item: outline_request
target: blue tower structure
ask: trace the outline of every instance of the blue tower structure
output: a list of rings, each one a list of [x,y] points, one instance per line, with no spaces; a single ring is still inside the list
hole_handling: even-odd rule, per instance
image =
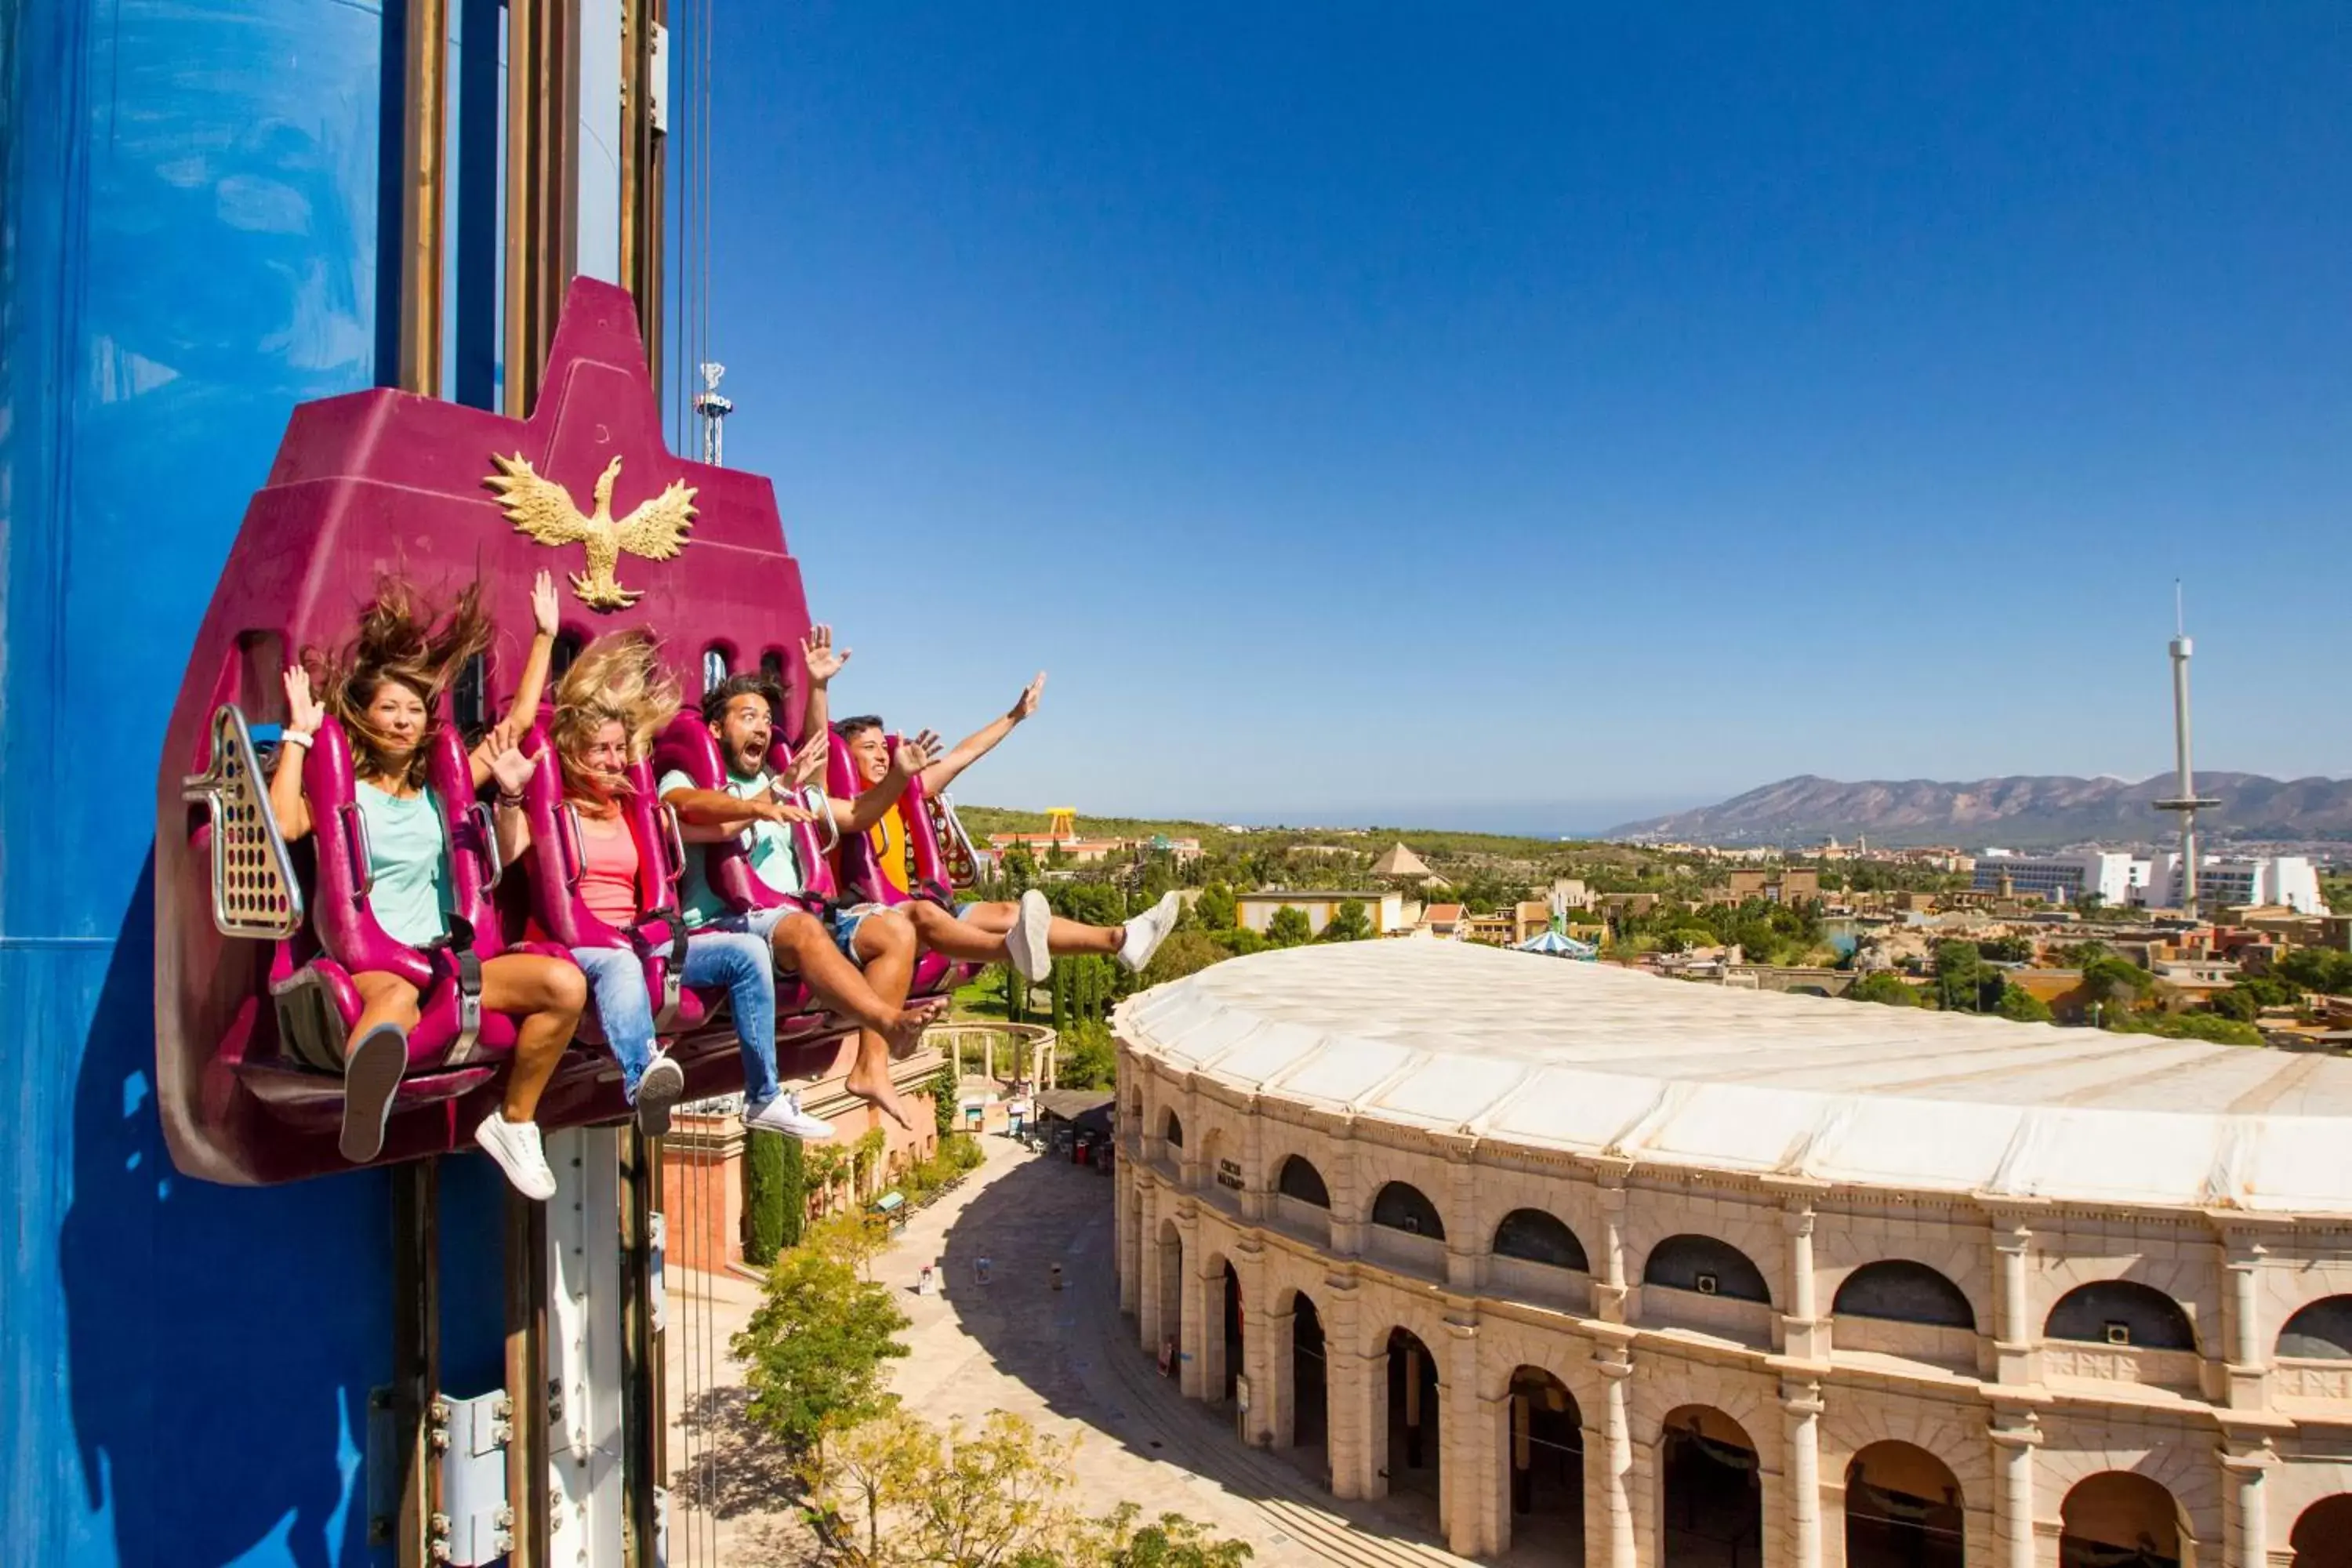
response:
[[[153,784],[169,708],[214,584],[296,404],[393,382],[414,367],[417,321],[437,322],[432,391],[485,405],[519,400],[502,368],[519,345],[534,355],[553,328],[539,307],[575,268],[645,280],[630,257],[658,253],[660,224],[614,223],[619,182],[597,180],[599,157],[626,163],[625,133],[540,142],[563,151],[562,236],[507,195],[519,126],[577,124],[582,101],[543,83],[625,78],[620,0],[417,0],[327,5],[310,0],[0,0],[5,222],[0,242],[0,991],[13,1230],[0,1301],[0,1562],[50,1564],[359,1564],[395,1560],[371,1484],[371,1394],[394,1375],[394,1174],[373,1169],[270,1188],[215,1186],[173,1169],[155,1110]],[[437,1207],[441,1384],[494,1389],[505,1364],[504,1185],[485,1160],[443,1161]],[[420,319],[402,245],[414,240],[415,61],[404,45],[420,24],[447,29],[442,87],[449,222],[427,226],[448,295]],[[568,58],[566,70],[504,80],[511,59]]]

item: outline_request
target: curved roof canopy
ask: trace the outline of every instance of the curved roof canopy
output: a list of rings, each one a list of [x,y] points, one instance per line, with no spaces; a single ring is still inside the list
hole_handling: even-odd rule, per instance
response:
[[[1517,953],[1457,943],[1391,942],[1308,946],[1232,961],[1129,999],[1117,1014],[1121,1037],[1148,1056],[1273,1099],[1505,1142],[1676,1164],[1920,1190],[2088,1203],[2352,1214],[2352,1060],[1686,984],[1601,964],[1533,964]]]

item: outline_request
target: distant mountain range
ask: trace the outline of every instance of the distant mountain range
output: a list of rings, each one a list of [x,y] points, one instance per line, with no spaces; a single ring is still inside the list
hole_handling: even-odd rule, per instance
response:
[[[2174,817],[2154,810],[2153,803],[2174,793],[2171,774],[2134,783],[2117,779],[2016,775],[1955,784],[1923,780],[1843,782],[1807,774],[1786,779],[1714,805],[1622,825],[1605,835],[1611,838],[1652,837],[1726,845],[1801,846],[1832,837],[1850,844],[1861,836],[1885,845],[1952,844],[1966,847],[2046,847],[2095,840],[2120,842],[2162,840],[2176,831]],[[2199,819],[2217,838],[2286,840],[2352,837],[2352,781],[2313,777],[2284,782],[2250,773],[2200,773],[2198,791],[2224,802]]]

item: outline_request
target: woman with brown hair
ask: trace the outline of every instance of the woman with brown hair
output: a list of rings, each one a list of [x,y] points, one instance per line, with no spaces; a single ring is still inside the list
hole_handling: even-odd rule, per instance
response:
[[[330,658],[306,653],[319,675],[299,664],[285,673],[290,716],[270,785],[271,806],[281,834],[290,844],[311,832],[311,814],[302,789],[303,759],[323,719],[331,713],[348,736],[353,761],[355,797],[369,849],[370,911],[388,937],[418,948],[449,936],[450,876],[446,808],[425,781],[430,748],[443,721],[440,700],[467,660],[488,647],[492,630],[474,583],[442,613],[397,575],[386,575],[361,614],[355,637]],[[586,983],[576,966],[542,955],[509,952],[481,963],[481,1005],[518,1018],[517,1040],[501,1107],[476,1127],[475,1137],[520,1192],[542,1201],[556,1190],[534,1119],[539,1099],[572,1036],[586,999]],[[375,1158],[407,1058],[407,1033],[419,1017],[417,988],[396,974],[364,971],[352,975],[363,1009],[347,1040],[341,1152],[356,1164]],[[551,576],[541,572],[531,589],[535,633],[506,717],[470,753],[470,777],[477,791],[494,779],[499,786],[497,829],[501,847],[518,853],[529,837],[520,808],[531,766],[514,741],[538,707],[550,668],[558,605]]]

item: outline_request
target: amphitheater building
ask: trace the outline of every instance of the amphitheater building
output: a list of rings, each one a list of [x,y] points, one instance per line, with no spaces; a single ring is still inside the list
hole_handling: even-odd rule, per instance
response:
[[[1121,1303],[1186,1395],[1225,1407],[1239,1442],[1278,1449],[1339,1498],[1391,1498],[1462,1554],[1620,1568],[2128,1568],[2352,1566],[2352,1061],[1689,984],[1606,967],[1444,942],[1364,942],[1237,959],[1131,999],[1119,1009],[1118,1264]]]

